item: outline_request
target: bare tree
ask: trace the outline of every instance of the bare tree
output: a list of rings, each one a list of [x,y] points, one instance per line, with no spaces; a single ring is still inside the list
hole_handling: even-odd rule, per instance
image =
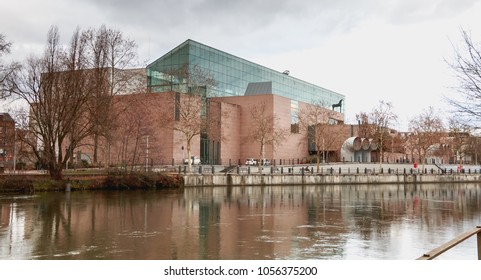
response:
[[[101,138],[105,139],[107,144],[105,153],[107,158],[107,165],[110,164],[110,149],[108,144],[112,141],[111,135],[112,125],[119,111],[112,110],[114,103],[114,96],[124,93],[129,93],[139,91],[139,88],[144,87],[144,81],[138,81],[140,72],[126,69],[133,67],[136,61],[136,46],[135,42],[124,37],[120,31],[112,29],[103,25],[98,29],[92,29],[85,31],[82,35],[86,40],[89,53],[88,60],[91,75],[90,84],[90,90],[94,96],[88,106],[90,122],[94,125],[93,136],[93,161],[94,165],[98,165],[98,149]]]
[[[267,105],[264,101],[259,104],[253,104],[250,108],[249,112],[252,121],[247,134],[246,140],[250,142],[259,144],[259,161],[257,162],[260,174],[262,172],[261,165],[263,160],[265,160],[265,149],[267,145],[271,145],[273,151],[281,143],[282,143],[288,134],[288,130],[280,127],[278,123],[279,119],[272,111],[268,110]]]
[[[15,144],[15,160],[17,167],[17,169],[21,169],[27,166],[33,167],[36,161],[36,159],[30,146],[25,143],[31,142],[33,136],[29,128],[29,113],[28,108],[20,107],[15,109],[11,109],[9,113],[11,114],[15,121],[16,127],[16,131],[14,136],[12,140]]]
[[[322,153],[323,160],[327,160],[325,154],[326,147],[329,147],[338,141],[341,136],[339,133],[331,133],[331,129],[330,129],[335,122],[335,116],[336,112],[328,109],[328,103],[321,101],[320,101],[308,106],[304,109],[301,109],[298,113],[298,117],[301,129],[307,132],[308,138],[313,140],[316,150],[317,173],[320,171],[320,158]]]
[[[151,142],[154,142],[153,133],[154,126],[153,121],[153,117],[154,113],[148,103],[149,100],[145,98],[145,94],[133,94],[126,96],[122,96],[122,98],[117,98],[121,101],[116,102],[115,109],[121,111],[116,121],[116,126],[111,132],[114,139],[117,139],[111,143],[111,147],[116,149],[118,157],[116,162],[120,162],[125,168],[129,165],[132,172],[136,166],[141,167],[145,161],[146,156],[145,152],[147,143],[147,138],[150,137]]]
[[[370,124],[369,123],[369,117],[368,113],[364,112],[359,112],[361,113],[356,114],[356,119],[358,122],[359,127],[358,130],[358,134],[360,137],[367,138],[372,138],[371,132],[373,131]]]
[[[414,117],[410,121],[409,127],[410,133],[410,146],[413,152],[418,156],[420,161],[423,165],[423,170],[428,153],[433,147],[434,144],[439,144],[441,139],[443,135],[444,129],[443,123],[441,119],[434,111],[433,107],[430,107],[422,113]]]
[[[6,41],[4,35],[0,33],[0,98],[6,98],[11,94],[12,90],[12,86],[15,86],[11,82],[11,78],[16,75],[16,74],[20,69],[20,65],[17,63],[4,64],[2,60],[2,55],[9,54],[12,43]]]
[[[392,103],[380,100],[378,106],[379,107],[374,108],[368,116],[370,126],[371,130],[371,136],[378,141],[379,145],[379,149],[380,153],[379,162],[382,166],[383,157],[383,153],[386,147],[387,140],[391,137],[390,132],[390,128],[397,120],[397,116],[392,110]]]
[[[459,121],[462,119],[472,123],[473,121],[478,122],[481,120],[481,44],[472,41],[471,36],[468,32],[462,29],[461,32],[463,43],[463,49],[455,48],[455,52],[453,61],[448,63],[455,74],[459,83],[458,96],[448,99],[448,103],[453,107],[456,112]]]
[[[449,145],[450,149],[448,150],[450,158],[458,164],[461,165],[464,163],[466,154],[468,150],[469,145],[469,141],[471,133],[471,127],[455,117],[453,117],[448,120],[449,124]]]
[[[217,84],[212,75],[196,65],[191,67],[184,65],[178,69],[173,70],[168,73],[172,78],[171,85],[183,90],[185,93],[176,92],[172,94],[172,98],[163,105],[168,108],[172,108],[172,111],[167,110],[161,113],[161,117],[163,126],[174,130],[180,132],[186,144],[186,148],[188,163],[188,172],[191,172],[191,150],[194,138],[202,133],[208,133],[211,120],[208,115],[208,106],[207,91],[212,88]]]
[[[78,146],[82,140],[91,134],[92,128],[85,111],[87,104],[92,100],[86,89],[88,81],[85,58],[86,45],[78,29],[74,32],[70,44],[67,48],[63,48],[59,41],[59,35],[57,27],[52,27],[48,32],[46,49],[42,57],[37,58],[32,56],[28,59],[22,72],[11,80],[15,86],[12,92],[29,104],[30,110],[30,119],[29,126],[33,134],[33,138],[27,138],[27,143],[32,149],[39,162],[46,166],[52,178],[58,180],[62,179],[62,171],[65,165],[72,156],[74,148]]]

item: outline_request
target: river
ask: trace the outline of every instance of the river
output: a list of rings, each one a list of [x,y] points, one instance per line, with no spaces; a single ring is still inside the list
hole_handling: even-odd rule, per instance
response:
[[[73,259],[146,260],[150,259],[169,260],[271,260],[276,259],[367,260],[412,260],[459,235],[481,224],[481,186],[476,184],[432,185],[307,186],[221,187],[186,188],[182,191],[111,191],[56,193],[42,193],[30,195],[0,195],[0,259]],[[472,237],[438,259],[477,259],[476,237]]]

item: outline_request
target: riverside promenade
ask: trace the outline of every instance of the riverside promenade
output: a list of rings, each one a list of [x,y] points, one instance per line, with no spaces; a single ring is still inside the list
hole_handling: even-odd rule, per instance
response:
[[[332,164],[321,164],[318,173],[316,164],[269,166],[264,166],[260,172],[258,166],[209,166],[205,165],[199,166],[192,166],[192,173],[187,173],[179,166],[179,172],[183,174],[184,187],[209,186],[248,186],[271,185],[332,185],[355,184],[411,184],[434,183],[476,183],[481,182],[481,166],[467,165],[460,168],[456,165],[419,165],[415,169],[413,164],[365,163],[334,163]]]

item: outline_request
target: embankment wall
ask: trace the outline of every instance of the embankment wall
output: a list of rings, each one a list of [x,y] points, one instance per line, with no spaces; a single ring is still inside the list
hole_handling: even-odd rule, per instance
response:
[[[214,174],[186,174],[184,177],[184,187],[213,186],[232,186],[275,185],[332,185],[355,184],[411,184],[434,183],[476,183],[481,182],[481,174],[387,174],[371,175],[357,174],[335,175],[325,175],[319,174],[309,175],[275,174]]]

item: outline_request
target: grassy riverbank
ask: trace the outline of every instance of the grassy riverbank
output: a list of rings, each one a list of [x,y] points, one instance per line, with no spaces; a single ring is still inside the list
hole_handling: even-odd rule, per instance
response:
[[[180,189],[183,185],[183,179],[181,176],[159,173],[104,173],[99,172],[95,173],[71,173],[65,175],[62,181],[53,180],[47,175],[18,174],[16,175],[4,175],[0,176],[0,193],[27,193],[71,190],[69,191],[88,190],[118,190],[141,189]]]

